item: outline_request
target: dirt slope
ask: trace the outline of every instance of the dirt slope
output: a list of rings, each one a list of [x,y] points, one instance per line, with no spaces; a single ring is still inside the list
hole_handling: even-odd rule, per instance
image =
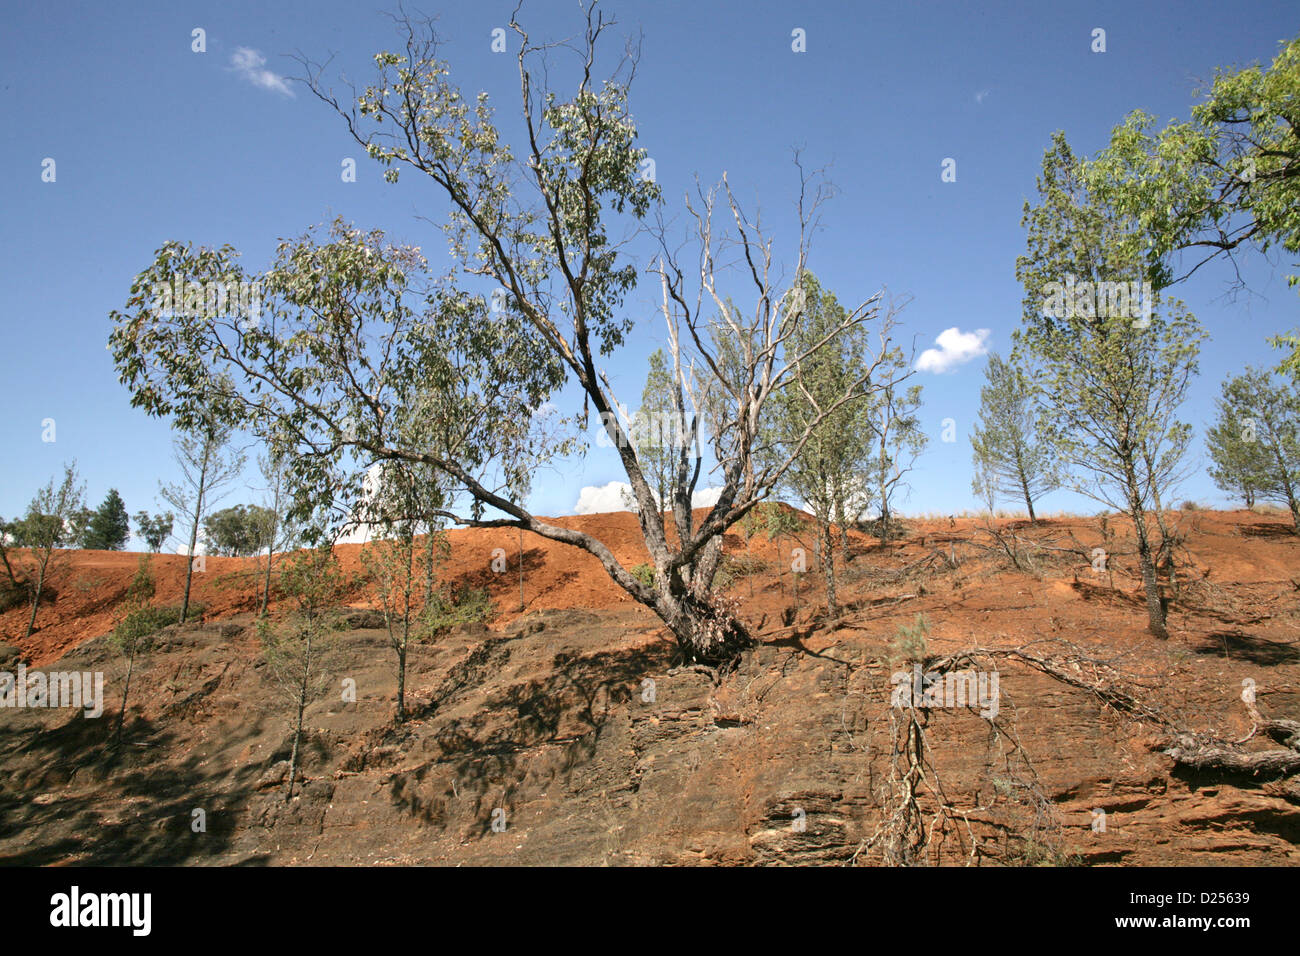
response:
[[[1200,512],[1177,515],[1186,534],[1166,643],[1148,637],[1123,523],[1078,519],[993,525],[1024,567],[976,520],[911,523],[904,541],[885,548],[858,534],[840,586],[843,614],[826,620],[820,573],[805,575],[798,606],[789,588],[789,544],[751,543],[767,568],[728,587],[762,644],[722,678],[674,667],[674,648],[654,616],[624,599],[592,558],[525,537],[526,614],[518,615],[514,532],[454,531],[448,578],[488,585],[503,613],[493,629],[466,628],[415,652],[409,682],[416,716],[401,727],[392,724],[393,660],[382,631],[355,630],[339,637],[331,683],[356,680],[356,704],[332,691],[309,708],[305,785],[289,804],[283,800],[289,714],[262,666],[243,561],[211,558],[197,594],[209,607],[205,623],[167,629],[133,675],[126,747],[108,748],[123,668],[102,639],[137,560],[128,554],[72,554],[55,576],[59,600],[24,651],[37,665],[105,672],[108,713],[98,721],[60,711],[0,709],[0,862],[19,863],[817,863],[888,863],[879,834],[900,812],[897,765],[890,756],[901,710],[889,707],[900,626],[926,616],[930,657],[973,647],[1057,653],[1069,643],[1082,674],[1119,673],[1160,718],[1126,713],[1090,692],[1003,657],[996,727],[968,708],[936,708],[925,713],[929,769],[955,813],[943,814],[924,793],[916,808],[937,836],[922,858],[943,863],[1289,864],[1300,861],[1300,795],[1294,778],[1187,771],[1163,753],[1172,719],[1181,727],[1242,739],[1252,728],[1240,698],[1244,679],[1256,682],[1259,710],[1272,717],[1300,718],[1300,546],[1281,518]],[[601,535],[626,563],[642,559],[633,515],[560,519]],[[179,594],[182,559],[161,559],[160,601]],[[1087,554],[1105,544],[1114,576],[1093,572]],[[497,546],[511,555],[508,573],[493,576],[488,565]],[[194,810],[202,810],[207,830],[194,832]],[[17,615],[0,620],[12,634]]]

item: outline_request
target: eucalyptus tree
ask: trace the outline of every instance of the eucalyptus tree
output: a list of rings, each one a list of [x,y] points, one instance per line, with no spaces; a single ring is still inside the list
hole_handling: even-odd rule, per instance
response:
[[[980,422],[972,429],[971,441],[975,467],[977,492],[987,499],[991,512],[995,492],[1025,500],[1030,522],[1036,522],[1034,499],[1058,486],[1050,450],[1038,441],[1035,431],[1035,410],[1027,378],[1022,371],[995,353],[990,353],[985,371],[987,384],[981,388]]]
[[[52,479],[38,491],[30,503],[26,515],[10,529],[18,532],[18,544],[29,549],[28,555],[31,566],[27,574],[31,608],[24,639],[29,638],[35,629],[39,606],[47,586],[49,574],[56,550],[71,544],[71,517],[84,507],[84,483],[80,482],[75,461],[70,465],[65,465],[62,480]]]
[[[910,363],[899,348],[882,349],[882,359],[873,373],[876,392],[868,404],[867,416],[873,433],[871,453],[868,464],[868,472],[880,513],[877,531],[882,546],[888,542],[894,497],[907,486],[906,476],[913,468],[917,459],[928,443],[928,437],[923,430],[918,412],[922,402],[922,386],[918,384],[907,385],[906,381],[911,375]]]
[[[377,589],[390,643],[397,656],[396,718],[399,723],[406,718],[406,682],[407,660],[410,643],[420,633],[416,599],[420,576],[419,557],[424,557],[431,576],[434,551],[417,548],[416,537],[421,524],[419,499],[421,488],[417,471],[396,462],[383,462],[377,471],[378,485],[375,494],[367,500],[365,512],[367,524],[376,532],[362,552],[362,562]],[[425,596],[424,607],[429,608],[431,601],[431,591]],[[429,533],[429,544],[435,537]]]
[[[258,529],[259,546],[266,548],[266,562],[262,577],[259,616],[269,614],[271,589],[276,552],[290,549],[296,540],[298,530],[288,516],[289,506],[286,476],[287,467],[286,454],[282,449],[268,448],[266,452],[258,456],[257,463],[264,483],[262,491],[263,499],[260,511],[262,520]]]
[[[166,540],[171,536],[174,525],[174,514],[170,512],[151,514],[147,511],[141,510],[134,515],[137,533],[145,542],[150,552],[155,553],[159,551]]]
[[[258,626],[268,673],[291,708],[292,745],[285,801],[291,801],[298,774],[306,708],[323,694],[330,683],[330,670],[338,650],[335,636],[346,627],[338,607],[349,591],[352,583],[340,568],[328,536],[323,532],[313,536],[318,546],[297,552],[285,562],[280,581],[292,611],[283,620],[276,622],[264,617]]]
[[[1110,143],[1084,169],[1091,190],[1141,225],[1128,236],[1128,253],[1142,259],[1157,290],[1187,278],[1212,259],[1228,258],[1241,285],[1236,256],[1249,247],[1265,253],[1277,247],[1293,256],[1300,251],[1300,45],[1300,37],[1284,41],[1271,65],[1219,70],[1187,120],[1175,120],[1156,132],[1154,116],[1134,110],[1112,132]],[[1282,366],[1300,381],[1300,332],[1275,336],[1273,344],[1292,350]],[[1180,255],[1191,258],[1187,266],[1174,264]],[[1290,284],[1300,284],[1300,275],[1291,275]]]
[[[1038,437],[1071,475],[1073,489],[1126,513],[1133,523],[1150,633],[1167,638],[1164,607],[1156,576],[1157,556],[1170,548],[1168,534],[1153,542],[1146,511],[1154,506],[1163,529],[1160,498],[1179,477],[1192,430],[1176,418],[1197,365],[1198,348],[1205,335],[1196,319],[1175,300],[1145,289],[1127,303],[1101,294],[1102,289],[1139,281],[1144,261],[1133,254],[1132,232],[1143,229],[1139,222],[1090,191],[1079,161],[1060,132],[1044,155],[1036,205],[1025,204],[1024,223],[1028,232],[1027,252],[1017,260],[1017,275],[1025,289],[1022,326],[1016,333],[1015,362],[1028,370],[1038,411]]]
[[[675,463],[680,453],[680,437],[675,430],[676,420],[671,403],[672,381],[667,368],[667,359],[662,349],[657,349],[648,356],[648,368],[640,406],[631,423],[630,437],[652,493],[661,511],[670,497]],[[635,505],[635,498],[628,492],[628,496]]]
[[[786,473],[783,485],[809,508],[817,522],[822,567],[826,580],[828,614],[837,614],[835,551],[832,524],[838,519],[844,532],[845,515],[867,463],[874,435],[867,402],[844,404],[827,416],[822,410],[836,403],[847,387],[870,377],[872,348],[865,326],[843,327],[847,312],[830,290],[824,290],[812,272],[804,272],[802,288],[804,318],[789,343],[798,352],[808,351],[811,344],[825,340],[825,345],[796,365],[792,385],[779,393],[773,418],[780,442],[808,433],[802,452]]]
[[[190,379],[197,392],[184,398],[190,410],[177,422],[183,430],[173,441],[173,458],[182,474],[179,481],[160,485],[160,497],[177,510],[188,530],[187,567],[180,620],[184,623],[188,614],[199,532],[205,518],[226,489],[242,472],[244,455],[230,445],[232,429],[218,414],[211,403],[215,394],[230,392],[234,381],[224,376],[214,380],[210,388],[205,384],[208,376],[203,377]]]
[[[1223,384],[1216,423],[1207,433],[1207,443],[1214,465],[1209,472],[1219,487],[1261,500],[1271,501],[1288,506],[1296,533],[1300,533],[1300,392],[1288,383],[1277,382],[1267,370],[1247,369],[1245,373],[1226,380]]]
[[[216,368],[230,372],[236,383],[223,391],[221,404],[249,428],[292,444],[295,508],[305,513],[320,505],[345,514],[367,468],[380,460],[429,464],[450,482],[444,518],[471,527],[514,527],[590,552],[625,591],[665,620],[687,660],[727,661],[753,642],[743,624],[709,598],[724,533],[767,495],[802,451],[810,433],[791,437],[760,467],[751,467],[763,409],[824,340],[800,352],[787,345],[804,314],[794,301],[827,188],[799,167],[798,227],[783,270],[768,234],[744,212],[726,181],[685,201],[690,242],[680,243],[651,215],[662,203],[627,105],[634,59],[626,56],[603,82],[592,76],[598,40],[610,25],[592,6],[576,54],[572,94],[538,85],[562,75],[556,47],[545,71],[537,69],[545,52],[517,22],[522,142],[518,152],[505,142],[486,94],[468,101],[451,81],[428,22],[402,20],[403,49],[376,56],[377,78],[349,101],[338,100],[309,62],[307,82],[394,182],[402,169],[418,172],[451,209],[444,225],[460,274],[432,277],[420,252],[337,222],[323,241],[312,233],[281,243],[274,264],[256,279],[264,306],[256,322],[234,314],[167,314],[150,303],[156,282],[245,280],[232,248],[200,249],[169,241],[137,278],[110,340],[118,368],[138,407],[191,424],[198,414],[195,385],[212,385]],[[552,461],[594,412],[628,476],[654,572],[653,581],[638,579],[595,535],[537,518],[509,488],[522,437],[531,448],[529,463]],[[670,413],[682,440],[664,516],[618,413],[620,404],[601,363],[622,346],[635,321],[622,307],[639,273],[623,239],[650,229],[659,253],[647,267],[659,280],[662,317],[667,327]],[[718,500],[697,523],[690,502],[705,461],[699,430],[703,400],[716,389],[728,393],[733,411],[709,439]],[[724,313],[720,321],[738,340],[755,343],[736,374],[723,372],[708,329],[724,302],[721,286],[738,275],[748,293],[747,309]],[[430,395],[433,440],[412,445],[394,425],[395,413],[419,392]],[[575,385],[581,406],[555,416],[550,431],[521,426],[566,384]],[[875,296],[844,315],[844,328],[881,318]],[[864,397],[864,382],[851,382],[823,415]]]

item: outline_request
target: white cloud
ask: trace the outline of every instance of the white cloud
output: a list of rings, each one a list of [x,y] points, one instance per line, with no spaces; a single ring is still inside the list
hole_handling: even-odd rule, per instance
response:
[[[237,47],[231,56],[231,68],[255,86],[293,98],[295,94],[285,78],[265,68],[266,59],[259,51],[246,47]]]
[[[984,89],[975,93],[974,96],[976,103],[982,105],[983,103],[990,93],[990,89]]]
[[[927,371],[941,374],[980,355],[987,354],[986,343],[991,333],[989,329],[980,329],[970,332],[963,332],[956,326],[942,332],[936,339],[937,348],[925,349],[917,360],[916,367],[920,371]]]
[[[574,507],[574,514],[581,515],[625,511],[629,510],[623,498],[624,492],[629,491],[630,487],[626,482],[612,481],[602,486],[586,486],[581,489],[577,502]]]
[[[692,508],[712,507],[717,501],[722,493],[722,488],[707,488],[693,492],[692,501]]]
[[[585,486],[580,491],[578,500],[574,507],[574,514],[579,515],[616,512],[634,510],[629,505],[632,500],[630,484],[620,481],[612,481],[602,486]],[[722,488],[704,488],[696,491],[692,497],[692,507],[697,508],[710,507],[716,503],[721,493]]]

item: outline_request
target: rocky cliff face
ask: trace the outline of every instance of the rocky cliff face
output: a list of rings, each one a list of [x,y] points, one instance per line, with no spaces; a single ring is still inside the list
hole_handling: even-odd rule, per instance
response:
[[[96,720],[64,710],[0,709],[0,861],[9,863],[618,864],[1284,864],[1300,861],[1300,797],[1290,776],[1186,769],[1164,753],[1175,730],[1240,741],[1253,727],[1240,693],[1251,680],[1259,712],[1276,717],[1300,717],[1297,591],[1284,578],[1300,547],[1281,536],[1242,541],[1228,530],[1190,542],[1201,568],[1187,568],[1168,643],[1145,636],[1136,589],[1095,579],[1064,560],[1021,572],[987,552],[916,540],[886,555],[866,549],[849,564],[844,586],[849,605],[834,621],[820,616],[808,581],[799,606],[777,578],[732,584],[763,641],[729,673],[674,668],[675,649],[651,614],[631,606],[532,611],[494,630],[475,626],[414,650],[407,679],[414,716],[399,726],[392,721],[395,673],[385,631],[364,627],[339,635],[328,690],[308,710],[302,785],[285,802],[290,710],[268,678],[249,615],[165,629],[136,667],[124,745],[107,746],[120,697],[121,663],[102,637],[84,643],[47,668],[106,673],[106,713]],[[913,674],[909,653],[937,670],[998,672],[997,712],[940,699],[919,710],[897,705],[898,673]],[[928,554],[955,556],[904,576],[898,570]],[[925,615],[924,651],[899,635]],[[1279,747],[1258,734],[1239,747],[1247,754]],[[343,700],[343,681],[355,681],[356,702]]]

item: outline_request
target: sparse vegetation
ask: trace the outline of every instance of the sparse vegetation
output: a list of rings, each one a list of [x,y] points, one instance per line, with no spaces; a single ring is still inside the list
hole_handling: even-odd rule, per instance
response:
[[[354,146],[275,181],[316,203],[322,182],[388,182],[395,203],[346,202],[363,216],[257,235],[302,203],[248,216],[247,164],[209,164],[228,212],[218,221],[181,217],[193,242],[134,225],[122,249],[154,248],[120,282],[108,343],[114,373],[135,411],[167,423],[174,460],[119,424],[65,307],[30,292],[60,288],[63,271],[16,284],[14,314],[55,317],[13,336],[10,469],[46,469],[60,447],[98,453],[93,509],[73,461],[0,529],[0,861],[36,865],[741,864],[1039,866],[1295,863],[1300,792],[1300,575],[1300,329],[1278,324],[1273,287],[1237,305],[1230,294],[1300,251],[1300,37],[1269,48],[1272,64],[1221,69],[1184,122],[1131,112],[1091,158],[1072,149],[1088,129],[1041,133],[1037,183],[1025,180],[1024,138],[999,134],[1006,84],[975,92],[939,141],[903,115],[901,144],[872,108],[850,118],[826,80],[827,50],[863,47],[832,12],[802,9],[797,19],[704,17],[728,35],[672,33],[678,70],[659,30],[618,43],[599,0],[584,0],[540,36],[521,23],[529,3],[488,26],[444,39],[434,18],[396,9],[396,40],[321,63],[300,55],[296,88],[257,50],[239,46],[226,69],[186,69],[182,85],[230,81],[250,96],[303,96],[277,115],[291,124],[335,122]],[[110,178],[55,164],[38,100],[17,223],[38,223],[21,263],[82,248],[49,230],[114,222],[123,197],[60,216],[114,179],[141,181],[117,141],[165,156],[168,124],[113,123]],[[884,34],[879,76],[907,79],[894,46],[918,42],[922,64],[985,59],[958,12],[952,25]],[[1155,65],[1205,52],[1174,28],[1143,32],[1146,57],[1119,56],[1134,102],[1161,89]],[[1051,58],[1015,89],[1020,114],[1049,118],[1062,75]],[[1194,296],[1202,321],[1171,293],[1218,258],[1231,260],[1226,300]],[[1024,194],[1022,248],[1008,247],[996,198]],[[806,155],[848,166],[846,218],[829,219],[836,185]],[[1259,16],[1237,18],[1236,52],[1276,35]],[[920,283],[914,328],[882,282]],[[144,477],[160,486],[159,512],[126,510]],[[193,164],[150,163],[162,195],[185,191],[169,178]],[[1048,46],[1086,50],[1078,20]],[[1012,274],[1023,291],[1018,317],[1001,306]],[[1219,393],[1202,445],[1192,420]],[[1246,249],[1265,255],[1260,270],[1236,270]],[[721,151],[682,149],[719,130]],[[282,140],[314,143],[316,131],[293,126]],[[784,168],[791,196],[770,194]]]

